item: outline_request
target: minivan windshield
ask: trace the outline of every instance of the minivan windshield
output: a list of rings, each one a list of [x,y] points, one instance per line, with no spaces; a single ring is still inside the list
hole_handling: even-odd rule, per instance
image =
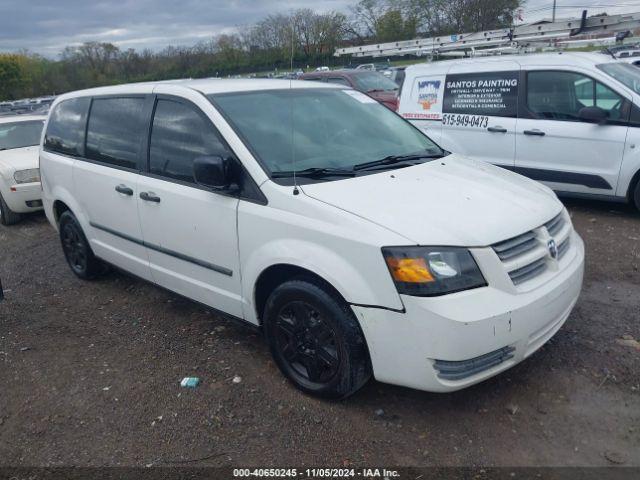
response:
[[[444,155],[443,150],[417,129],[397,115],[371,98],[355,90],[303,88],[281,90],[270,90],[215,94],[208,96],[248,145],[272,177],[281,176],[285,172],[307,170],[311,169],[333,175],[345,170],[353,171],[355,167],[382,160],[390,164],[405,160],[418,161]]]
[[[596,66],[598,68],[609,76],[631,89],[636,93],[640,94],[640,68],[637,66],[622,62],[612,63],[602,64]]]
[[[39,145],[44,122],[40,120],[28,121],[5,123],[0,123],[0,150],[7,150]]]

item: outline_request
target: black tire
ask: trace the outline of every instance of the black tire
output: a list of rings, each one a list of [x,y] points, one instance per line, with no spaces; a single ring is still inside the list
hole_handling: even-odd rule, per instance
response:
[[[640,210],[640,178],[636,183],[634,191],[633,190],[632,200],[636,208],[636,209]]]
[[[22,218],[21,214],[12,211],[5,202],[4,198],[0,194],[0,223],[6,226],[13,225],[19,222]]]
[[[274,290],[267,301],[263,317],[265,334],[276,363],[285,376],[300,390],[317,396],[334,399],[345,398],[360,389],[371,377],[371,367],[365,338],[353,313],[347,304],[327,288],[312,279],[301,278],[285,282]]]
[[[60,216],[59,225],[59,231],[62,248],[68,263],[71,269],[79,278],[87,280],[96,278],[106,271],[106,267],[100,260],[96,258],[76,217],[70,211],[66,211]]]

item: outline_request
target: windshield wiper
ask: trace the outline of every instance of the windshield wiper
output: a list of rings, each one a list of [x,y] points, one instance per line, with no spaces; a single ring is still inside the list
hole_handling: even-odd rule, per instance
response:
[[[327,168],[314,167],[296,171],[295,170],[295,175],[298,176],[312,178],[319,178],[331,176],[342,176],[346,177],[355,176],[355,172],[351,170],[332,168]],[[294,171],[278,171],[272,172],[271,178],[284,178],[293,177],[294,175]]]
[[[446,155],[445,150],[437,154],[429,154],[425,153],[421,154],[397,155],[391,155],[378,160],[357,164],[352,168],[356,171],[369,169],[374,167],[395,165],[396,164],[416,160],[440,158]]]

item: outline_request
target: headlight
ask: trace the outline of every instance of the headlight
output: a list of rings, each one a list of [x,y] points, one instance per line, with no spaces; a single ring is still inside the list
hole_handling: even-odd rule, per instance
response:
[[[452,247],[384,247],[382,252],[397,289],[399,293],[416,296],[436,296],[488,285],[485,280],[470,252],[466,248]]]
[[[33,169],[29,169],[16,171],[14,174],[14,179],[18,184],[27,183],[40,182],[40,173],[38,168]]]

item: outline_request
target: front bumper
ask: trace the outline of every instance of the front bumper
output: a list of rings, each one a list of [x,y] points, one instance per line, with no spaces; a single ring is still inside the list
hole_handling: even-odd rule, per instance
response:
[[[19,213],[27,213],[42,210],[42,192],[40,182],[32,182],[34,183],[16,184],[9,185],[2,189],[2,195],[9,208],[14,212]]]
[[[584,263],[584,243],[574,231],[571,241],[571,251],[561,261],[557,272],[534,289],[516,293],[490,286],[439,297],[422,298],[402,295],[405,313],[376,308],[353,306],[367,341],[375,378],[379,381],[428,391],[441,392],[453,391],[475,384],[511,367],[531,355],[552,337],[565,322],[577,300],[582,286]],[[498,351],[508,352],[498,363],[462,379],[443,378],[441,367],[443,363],[467,361],[492,354]]]

